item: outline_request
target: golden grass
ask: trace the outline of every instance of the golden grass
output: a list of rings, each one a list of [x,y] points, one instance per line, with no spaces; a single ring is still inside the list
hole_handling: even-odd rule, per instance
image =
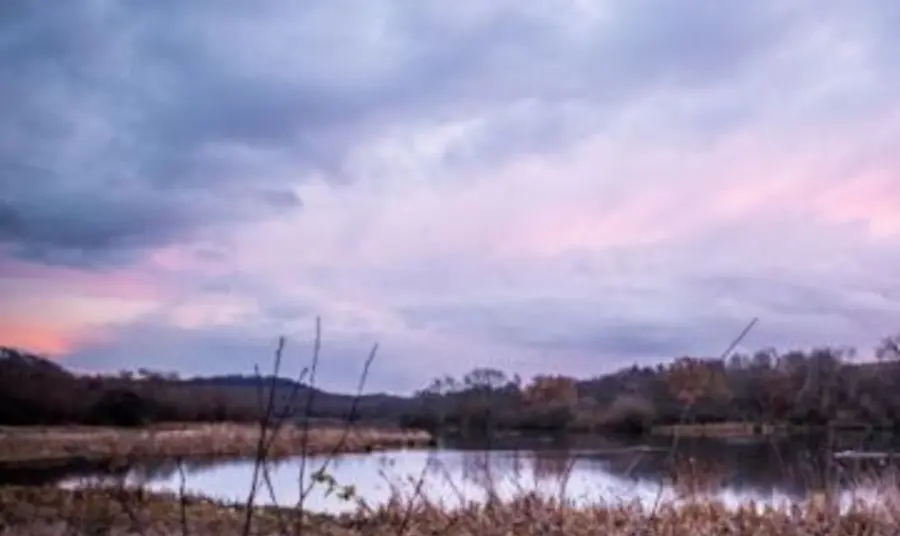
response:
[[[62,534],[64,529],[76,529],[88,534],[181,534],[186,523],[189,534],[203,535],[240,534],[246,511],[243,507],[214,502],[200,497],[186,497],[182,516],[182,500],[173,494],[149,493],[131,489],[92,488],[77,490],[68,490],[52,487],[0,487],[0,526],[7,527],[8,532],[0,534]],[[253,519],[254,534],[281,534],[282,528],[278,514],[286,511],[264,507],[255,507]],[[305,516],[305,524],[335,522],[329,518],[321,516]]]
[[[876,431],[881,429],[881,425],[848,421],[834,421],[824,425],[798,424],[780,423],[776,424],[768,423],[734,422],[708,423],[687,423],[671,425],[661,425],[653,426],[651,430],[654,435],[672,436],[676,434],[685,437],[701,437],[734,438],[768,436],[779,434],[800,434],[818,431],[829,430],[842,432],[855,431]]]
[[[778,433],[790,431],[792,429],[785,425],[759,424],[744,422],[723,422],[721,423],[705,423],[666,425],[654,426],[652,430],[653,434],[669,436],[678,435],[685,437],[701,437],[734,438],[760,436],[769,436]]]
[[[654,511],[636,506],[578,508],[528,494],[512,501],[469,506],[451,510],[423,503],[410,507],[397,497],[377,510],[339,516],[307,515],[303,517],[304,533],[309,536],[332,535],[484,535],[529,535],[688,536],[760,536],[851,535],[896,536],[900,530],[900,518],[887,508],[861,505],[843,513],[833,508],[812,505],[798,506],[789,510],[746,508],[735,510],[714,502],[698,502],[681,505],[665,505]],[[242,507],[195,498],[186,499],[183,513],[179,498],[171,495],[143,494],[134,490],[91,489],[76,491],[53,488],[0,488],[0,525],[4,536],[22,535],[61,534],[64,528],[76,528],[84,534],[182,534],[182,524],[187,525],[189,534],[200,536],[241,534],[245,512]],[[268,507],[255,509],[252,534],[271,535],[293,533],[290,525],[301,518],[291,510]]]
[[[252,457],[256,453],[260,430],[258,426],[247,424],[203,424],[159,426],[143,429],[64,427],[5,429],[0,432],[0,464],[13,465],[60,462],[76,459],[89,460],[114,460],[156,457]],[[334,452],[358,452],[406,447],[422,447],[432,443],[432,436],[425,431],[375,428],[350,428],[348,432],[338,427],[315,427],[310,429],[306,446],[302,428],[291,425],[280,429],[268,452],[270,459],[304,454],[320,454]]]

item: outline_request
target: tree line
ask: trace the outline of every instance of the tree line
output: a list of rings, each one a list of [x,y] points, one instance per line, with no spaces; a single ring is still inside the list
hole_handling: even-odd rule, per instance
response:
[[[73,424],[135,426],[164,421],[198,421],[251,420],[255,414],[248,406],[230,403],[213,393],[191,392],[171,388],[177,380],[163,375],[148,374],[144,375],[122,374],[114,376],[83,376],[73,374],[53,362],[14,348],[0,348],[0,425],[50,425]]]
[[[635,366],[610,374],[585,380],[557,375],[539,375],[526,384],[519,378],[491,368],[478,368],[458,379],[441,376],[416,394],[418,409],[406,416],[406,424],[433,429],[458,429],[474,431],[493,429],[530,430],[606,430],[641,434],[656,425],[735,422],[805,426],[900,428],[900,350],[897,337],[885,339],[876,350],[877,362],[857,362],[856,352],[849,348],[826,347],[780,352],[771,348],[748,354],[737,353],[725,359],[684,357],[653,366]]]
[[[605,430],[626,433],[642,433],[659,424],[738,422],[823,426],[900,428],[900,337],[886,338],[876,350],[877,362],[859,362],[851,349],[827,347],[781,352],[771,348],[721,359],[684,357],[652,366],[635,366],[582,381],[565,375],[538,375],[528,381],[495,368],[479,367],[460,378],[441,376],[410,397],[367,395],[362,398],[326,393],[281,377],[271,384],[276,387],[276,405],[312,418],[367,421],[429,429],[486,432],[494,430],[550,431],[557,430]],[[139,426],[155,422],[180,422],[257,421],[261,416],[260,396],[267,393],[269,379],[239,376],[183,380],[176,375],[143,370],[111,376],[73,375],[58,364],[20,350],[0,347],[0,425],[85,424]]]
[[[384,395],[348,395],[328,393],[291,378],[251,375],[233,375],[183,379],[174,373],[143,369],[100,375],[74,374],[55,362],[15,348],[0,347],[0,425],[94,425],[139,426],[164,422],[258,422],[265,414],[270,390],[274,390],[273,409],[275,413],[299,420],[307,418],[316,422],[342,423],[351,420],[364,420],[370,423],[397,424],[400,414],[408,409],[411,399]]]

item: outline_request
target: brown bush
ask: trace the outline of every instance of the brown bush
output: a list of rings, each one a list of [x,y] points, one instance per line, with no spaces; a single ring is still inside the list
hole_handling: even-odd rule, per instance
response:
[[[643,433],[649,430],[656,417],[656,412],[651,402],[645,397],[639,394],[620,394],[605,411],[602,421],[606,427],[623,432],[632,433]]]

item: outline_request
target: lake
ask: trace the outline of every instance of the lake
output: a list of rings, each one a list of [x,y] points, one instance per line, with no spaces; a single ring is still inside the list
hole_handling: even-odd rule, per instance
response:
[[[659,501],[676,500],[687,490],[717,498],[732,506],[751,501],[779,506],[808,499],[811,492],[832,489],[844,505],[854,500],[874,500],[896,468],[888,459],[837,460],[832,453],[842,450],[899,450],[896,438],[810,437],[800,440],[726,441],[722,440],[682,439],[673,451],[670,440],[637,443],[611,438],[582,436],[550,437],[509,436],[501,438],[470,440],[459,438],[443,438],[438,448],[306,458],[305,480],[324,465],[339,485],[354,485],[357,495],[373,506],[385,501],[394,489],[409,497],[417,488],[426,499],[452,506],[463,501],[482,501],[490,488],[504,498],[526,491],[563,497],[575,503],[611,503],[636,502],[648,507]],[[224,500],[245,500],[254,472],[253,460],[185,461],[181,467],[169,459],[138,464],[116,474],[28,473],[26,480],[31,483],[53,483],[63,486],[81,486],[102,481],[145,485],[148,489],[178,491],[184,474],[185,490]],[[297,503],[301,459],[291,459],[269,464],[271,488],[261,484],[257,503],[291,505]],[[304,502],[310,510],[335,513],[354,509],[356,505],[318,487]],[[0,474],[0,483],[11,476]]]

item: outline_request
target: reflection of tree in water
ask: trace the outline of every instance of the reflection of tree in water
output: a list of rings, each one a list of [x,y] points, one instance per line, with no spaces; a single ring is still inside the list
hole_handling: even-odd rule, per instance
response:
[[[661,481],[669,481],[677,471],[685,471],[698,466],[697,473],[716,473],[704,475],[716,481],[723,487],[739,492],[767,495],[777,492],[798,499],[809,497],[810,493],[849,488],[857,483],[861,475],[870,475],[885,471],[885,466],[879,462],[858,460],[852,464],[838,462],[833,455],[837,443],[832,437],[810,436],[802,439],[762,441],[744,444],[730,444],[714,440],[683,440],[674,454],[667,452],[648,453],[615,457],[599,457],[605,464],[605,469],[616,476]]]
[[[111,467],[104,464],[87,463],[58,467],[48,467],[40,468],[26,467],[22,468],[14,467],[3,468],[0,472],[0,486],[7,485],[15,485],[38,486],[55,485],[66,480],[90,479],[100,475],[104,475],[110,478],[117,479],[124,478],[128,471],[128,467]]]
[[[510,438],[502,444],[504,450],[475,450],[470,446],[462,451],[460,472],[463,479],[486,491],[500,484],[511,484],[512,489],[531,490],[536,486],[547,489],[554,489],[565,486],[573,471],[593,471],[608,473],[606,469],[607,459],[599,456],[593,457],[585,452],[607,451],[620,451],[629,444],[607,438],[589,438],[586,442],[584,437],[567,438],[563,437],[537,439],[533,437],[521,438],[521,448],[513,449],[515,438]]]
[[[527,468],[535,483],[553,482],[558,484],[570,471],[573,460],[568,440],[556,438],[523,448],[496,450],[464,450],[462,457],[462,478],[486,490],[504,481],[521,484]],[[504,447],[509,447],[508,442]]]
[[[181,462],[173,458],[161,458],[157,459],[143,459],[135,461],[111,463],[103,462],[87,463],[65,467],[31,468],[11,468],[0,471],[0,484],[51,485],[68,480],[78,480],[100,485],[117,486],[125,484],[141,484],[158,480],[168,480],[178,477],[180,464],[186,476],[225,464],[246,462],[247,460],[204,458],[185,459]],[[270,461],[270,467],[276,464]]]
[[[725,488],[738,493],[765,496],[777,494],[796,499],[809,498],[811,494],[850,488],[858,483],[863,476],[882,474],[887,470],[883,461],[864,460],[840,461],[834,458],[833,453],[842,450],[897,450],[896,445],[900,439],[890,436],[877,440],[848,436],[810,436],[802,438],[763,440],[743,443],[706,439],[682,439],[676,451],[670,451],[671,440],[656,440],[654,449],[629,449],[629,444],[610,439],[564,439],[537,441],[529,437],[521,442],[527,447],[503,451],[465,450],[463,456],[463,478],[481,487],[487,487],[502,481],[519,479],[528,471],[537,483],[560,483],[567,478],[572,470],[603,473],[619,478],[677,484],[681,491],[710,491]],[[513,438],[503,447],[510,448]],[[900,461],[893,468],[900,469]]]
[[[544,450],[534,452],[533,474],[536,481],[558,481],[566,477],[572,467],[574,460],[571,452],[567,450]]]
[[[231,463],[237,463],[242,460],[206,459],[185,459],[181,460],[169,458],[159,459],[143,460],[131,466],[128,476],[135,481],[143,483],[152,481],[169,480],[179,476],[179,463],[186,476]]]
[[[462,463],[462,477],[463,479],[487,490],[491,487],[492,478],[491,477],[492,463],[490,451],[469,451],[463,456]]]
[[[521,453],[500,451],[482,450],[480,451],[466,451],[463,455],[461,461],[461,474],[463,479],[487,491],[494,489],[502,480],[519,478],[522,466]]]
[[[450,440],[445,443],[448,447],[462,452],[462,478],[482,488],[487,489],[504,481],[527,488],[526,482],[540,485],[547,484],[555,486],[561,485],[569,476],[578,457],[573,454],[580,450],[614,450],[630,444],[620,439],[597,436],[571,436],[563,435],[551,436],[511,435],[491,438],[465,439]]]
[[[130,467],[129,477],[140,482],[171,480],[175,478],[180,478],[179,469],[179,463],[187,479],[192,475],[213,469],[237,465],[252,464],[256,461],[252,458],[241,457],[243,458],[189,458],[180,460],[171,458],[144,460]],[[267,461],[266,466],[270,472],[275,473],[281,466],[298,464],[298,458],[287,458]],[[307,474],[316,471],[321,465],[322,461],[309,460]],[[335,469],[340,466],[343,460],[338,456],[329,461],[328,468]],[[387,460],[379,459],[379,463],[384,464]]]

